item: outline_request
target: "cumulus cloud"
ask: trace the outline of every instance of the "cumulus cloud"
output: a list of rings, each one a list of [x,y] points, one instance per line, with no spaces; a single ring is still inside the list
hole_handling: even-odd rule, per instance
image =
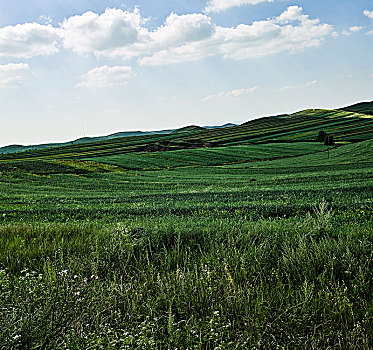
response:
[[[277,17],[276,22],[281,23],[290,23],[296,21],[306,21],[308,20],[308,16],[303,14],[303,10],[301,7],[297,6],[290,6],[282,13]]]
[[[20,24],[13,26],[7,26],[0,29],[0,57],[30,58],[36,56],[53,54],[59,51],[59,41],[61,32],[60,29],[52,27],[51,25],[43,25],[36,23],[26,23],[24,24]]]
[[[52,18],[48,15],[49,16],[45,15],[41,15],[39,18],[39,22],[47,25],[50,24],[52,24],[53,21]]]
[[[63,31],[63,38],[64,46],[80,53],[89,52],[110,56],[118,54],[123,54],[122,50],[131,45],[143,41],[142,34],[147,34],[145,29],[141,27],[143,20],[138,10],[132,12],[124,11],[117,9],[107,9],[104,13],[100,15],[92,12],[87,12],[81,15],[74,16],[64,20],[61,27]]]
[[[35,23],[0,28],[0,56],[10,56],[24,58],[55,53],[59,50],[59,42],[76,53],[90,53],[101,56],[126,59],[137,58],[140,65],[167,65],[175,63],[198,60],[210,56],[221,56],[226,59],[236,60],[263,56],[280,52],[296,53],[310,47],[316,47],[322,44],[324,38],[335,33],[331,25],[322,23],[317,19],[310,19],[299,6],[289,6],[280,16],[247,24],[240,24],[235,27],[222,27],[214,23],[209,15],[198,13],[179,15],[171,13],[162,25],[152,30],[145,27],[146,19],[142,18],[137,8],[133,12],[107,8],[103,14],[89,12],[65,19],[59,28]],[[242,0],[236,0],[235,4],[243,4]],[[260,0],[249,0],[253,3]]]
[[[363,11],[363,14],[371,19],[373,19],[373,11],[370,11],[366,9],[366,10]]]
[[[348,30],[344,30],[343,29],[342,34],[348,36],[352,34],[350,33],[356,33],[360,31],[365,28],[362,26],[351,26]]]
[[[159,50],[151,55],[145,55],[139,58],[140,65],[165,65],[179,62],[197,60],[206,57],[216,55],[220,55],[227,59],[243,59],[260,57],[281,52],[295,53],[311,47],[316,47],[322,44],[324,37],[334,34],[334,30],[332,26],[328,24],[321,24],[318,19],[310,19],[308,15],[303,14],[302,8],[297,6],[291,6],[276,18],[253,22],[251,25],[241,24],[236,27],[226,27],[216,26],[213,35],[206,39],[168,48],[164,50]]]
[[[161,50],[178,47],[185,44],[204,40],[212,36],[215,30],[215,26],[212,21],[208,16],[201,14],[195,14],[179,15],[172,13],[170,14],[163,25],[150,32],[146,27],[142,27],[145,22],[137,9],[132,12],[125,11],[118,9],[107,9],[101,16],[90,11],[79,16],[75,16],[65,20],[62,25],[65,47],[70,48],[75,52],[86,53],[90,52],[99,55],[110,57],[121,57],[125,59],[147,55],[151,55]]]
[[[357,32],[361,31],[364,27],[362,26],[352,26],[349,28],[350,32]]]
[[[259,87],[260,86],[253,86],[255,87],[248,88],[236,89],[225,92],[220,92],[220,93],[207,96],[201,99],[202,102],[206,102],[217,98],[226,97],[239,97],[247,95],[256,91]]]
[[[111,66],[103,65],[105,66],[95,68],[91,70],[87,73],[81,77],[81,82],[76,85],[76,87],[101,88],[109,87],[113,86],[126,85],[130,79],[134,76],[131,66]]]
[[[0,65],[0,88],[13,88],[19,86],[27,75],[31,73],[31,71],[28,65],[29,64],[21,63],[16,64],[14,63],[4,65]]]
[[[178,45],[185,43],[199,41],[210,38],[215,33],[215,26],[212,22],[211,18],[205,15],[196,13],[184,15],[179,15],[172,13],[166,20],[164,25],[160,27],[150,34],[151,41],[158,47],[164,46],[166,47]]]
[[[248,4],[255,5],[264,2],[272,2],[275,0],[210,0],[207,4],[205,11],[208,13],[211,12],[218,12],[223,11],[229,8],[244,5],[250,5]]]

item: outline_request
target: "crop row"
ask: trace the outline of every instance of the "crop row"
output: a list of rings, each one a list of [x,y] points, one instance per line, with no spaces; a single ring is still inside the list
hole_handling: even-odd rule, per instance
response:
[[[359,118],[357,114],[346,112],[317,110],[319,111],[307,111],[284,117],[272,117],[251,121],[235,127],[217,129],[188,131],[163,135],[148,135],[119,138],[96,142],[50,148],[13,154],[2,155],[0,160],[11,160],[31,158],[40,159],[46,158],[67,159],[76,159],[107,156],[143,151],[147,148],[162,151],[182,148],[209,147],[216,145],[222,146],[239,142],[266,142],[276,139],[283,141],[292,140],[301,140],[314,141],[319,130],[323,130],[332,133],[338,141],[359,140],[372,137],[373,119],[369,118]]]

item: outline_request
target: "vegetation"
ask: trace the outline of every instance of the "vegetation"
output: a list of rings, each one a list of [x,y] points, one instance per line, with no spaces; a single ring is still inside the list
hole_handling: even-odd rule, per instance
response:
[[[256,132],[254,122],[228,128],[204,130],[193,127],[165,135],[146,135],[3,155],[0,164],[0,348],[61,349],[240,349],[296,348],[369,349],[373,343],[373,171],[373,140],[365,136],[372,119],[347,112],[306,111],[295,115],[258,120]],[[333,136],[337,144],[328,147],[316,140],[321,131]],[[347,142],[351,139],[367,138],[361,142]]]
[[[319,132],[316,140],[319,142],[324,142],[326,137],[327,137],[327,133],[324,131],[320,130]]]
[[[334,142],[340,143],[349,142],[359,142],[373,138],[373,116],[340,110],[307,110],[290,115],[277,117],[268,117],[255,120],[233,127],[209,129],[199,128],[194,126],[180,129],[179,131],[166,134],[154,134],[126,137],[119,137],[96,142],[90,142],[78,144],[73,144],[57,147],[51,147],[15,153],[0,154],[0,160],[49,159],[84,159],[98,157],[119,155],[131,153],[169,151],[187,149],[225,147],[234,145],[270,143],[314,142],[321,130],[333,136]]]
[[[354,105],[343,108],[342,110],[369,115],[373,115],[373,103],[372,101],[370,102],[363,102],[355,104]]]

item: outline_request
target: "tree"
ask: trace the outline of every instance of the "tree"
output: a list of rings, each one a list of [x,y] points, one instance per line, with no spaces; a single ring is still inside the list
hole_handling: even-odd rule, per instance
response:
[[[329,135],[325,137],[324,144],[328,146],[330,146],[334,145],[334,140],[332,135]]]
[[[327,138],[327,133],[324,131],[319,131],[317,138],[317,141],[320,142],[325,142],[326,136]]]

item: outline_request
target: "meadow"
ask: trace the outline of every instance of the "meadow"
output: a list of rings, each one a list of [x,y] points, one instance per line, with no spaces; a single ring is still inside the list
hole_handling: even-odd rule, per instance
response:
[[[1,155],[0,160],[0,348],[64,349],[370,349],[373,345],[373,156],[373,141],[367,137],[372,119],[344,111],[326,112],[302,112],[292,117],[266,118],[257,122],[257,129],[263,124],[268,138],[254,141],[258,136],[253,123],[236,127],[205,131],[190,129],[164,135],[148,135]],[[319,128],[318,123],[334,128],[337,144],[329,147],[315,141]],[[311,123],[319,117],[317,125]]]

